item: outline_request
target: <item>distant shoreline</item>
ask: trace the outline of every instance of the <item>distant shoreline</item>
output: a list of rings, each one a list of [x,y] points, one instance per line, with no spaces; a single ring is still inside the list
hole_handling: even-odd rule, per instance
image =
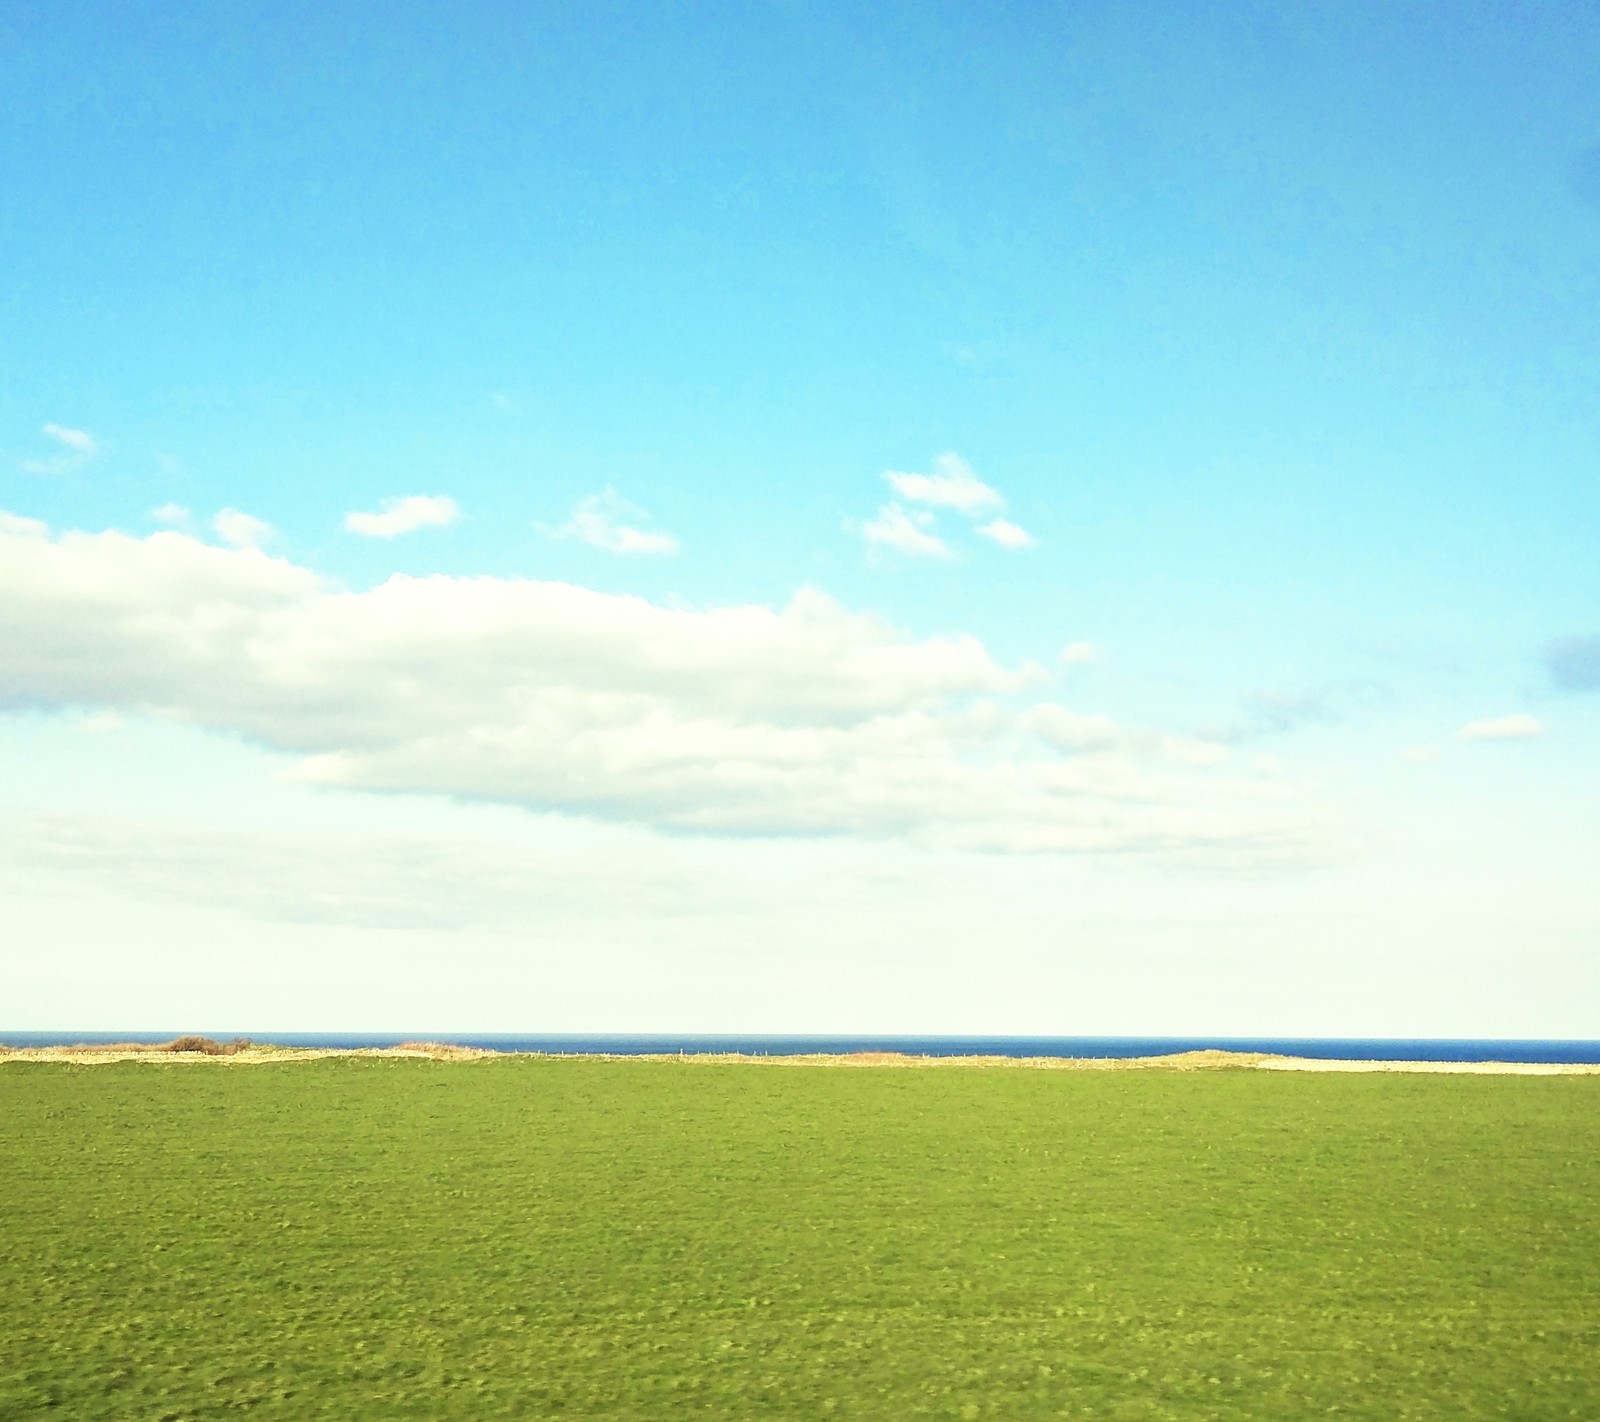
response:
[[[1083,1057],[984,1055],[927,1055],[882,1051],[759,1055],[731,1052],[626,1053],[507,1050],[420,1041],[380,1047],[303,1047],[272,1044],[248,1044],[217,1051],[173,1049],[170,1045],[132,1042],[10,1047],[0,1043],[0,1065],[10,1062],[103,1065],[130,1061],[162,1066],[204,1063],[225,1066],[267,1065],[340,1058],[425,1060],[463,1063],[512,1057],[707,1066],[730,1065],[887,1069],[973,1068],[1031,1070],[1126,1071],[1132,1070],[1181,1071],[1254,1070],[1313,1072],[1560,1076],[1600,1075],[1600,1063],[1454,1060],[1408,1060],[1317,1058],[1213,1049],[1124,1057]]]
[[[244,1044],[301,1050],[391,1049],[426,1043],[504,1053],[574,1056],[700,1056],[767,1058],[858,1057],[869,1054],[926,1058],[1110,1059],[1161,1058],[1201,1052],[1220,1052],[1251,1057],[1326,1059],[1346,1061],[1560,1063],[1600,1064],[1600,1040],[1548,1038],[1175,1035],[1158,1036],[1029,1034],[549,1032],[444,1032],[427,1026],[390,1032],[278,1031],[264,1029],[236,1038],[232,1029],[191,1038],[223,1053]],[[0,1030],[0,1048],[171,1050],[180,1032],[143,1029],[63,1029],[51,1031]]]

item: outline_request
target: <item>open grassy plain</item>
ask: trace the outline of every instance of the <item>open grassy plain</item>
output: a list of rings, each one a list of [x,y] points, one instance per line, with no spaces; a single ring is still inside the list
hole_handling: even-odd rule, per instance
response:
[[[1600,1415],[1600,1079],[1177,1071],[876,1070],[506,1058],[466,1063],[348,1058],[274,1065],[0,1065],[0,1419],[116,1419],[847,1418],[1592,1419]]]

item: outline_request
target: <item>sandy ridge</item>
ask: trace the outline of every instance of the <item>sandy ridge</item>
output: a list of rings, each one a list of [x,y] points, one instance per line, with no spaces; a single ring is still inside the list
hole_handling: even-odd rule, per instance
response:
[[[885,1052],[775,1056],[706,1053],[698,1054],[509,1053],[440,1043],[418,1042],[383,1048],[303,1048],[256,1044],[226,1055],[158,1050],[139,1044],[121,1044],[10,1048],[0,1044],[0,1061],[97,1065],[128,1061],[167,1066],[200,1063],[224,1066],[275,1064],[332,1058],[423,1059],[445,1062],[470,1062],[508,1056],[558,1057],[618,1061],[646,1061],[693,1066],[736,1064],[841,1068],[989,1068],[1086,1071],[1153,1070],[1197,1071],[1250,1069],[1275,1071],[1550,1076],[1600,1076],[1600,1064],[1503,1062],[1336,1060],[1208,1050],[1153,1057],[1093,1058],[974,1056],[934,1057]]]

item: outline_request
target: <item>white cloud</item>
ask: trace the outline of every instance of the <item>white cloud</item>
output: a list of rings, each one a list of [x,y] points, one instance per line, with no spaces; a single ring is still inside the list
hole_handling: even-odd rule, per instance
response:
[[[208,545],[183,534],[51,533],[41,523],[0,515],[0,702],[151,715],[226,731],[298,757],[297,779],[360,789],[427,792],[713,835],[851,834],[991,850],[1185,849],[1230,846],[1258,853],[1303,844],[1306,824],[1283,786],[1219,768],[1221,746],[1127,727],[1030,697],[1046,676],[1038,666],[1003,667],[970,635],[914,639],[806,589],[784,607],[670,608],[561,583],[497,577],[394,577],[367,591],[348,591],[283,558]]]
[[[1060,653],[1060,660],[1067,665],[1077,665],[1093,663],[1101,659],[1102,653],[1095,644],[1085,641],[1075,641],[1065,646]]]
[[[951,508],[971,517],[988,510],[999,510],[1005,506],[1005,500],[999,492],[978,478],[968,463],[954,453],[945,453],[934,459],[934,472],[929,474],[888,471],[884,476],[902,499],[939,508]]]
[[[680,541],[669,532],[647,529],[638,525],[649,516],[645,511],[620,498],[612,488],[608,487],[599,493],[586,497],[576,505],[568,522],[557,527],[537,526],[550,537],[574,539],[604,550],[620,554],[668,555],[679,551]]]
[[[268,523],[252,516],[231,508],[225,508],[215,515],[212,522],[214,530],[222,540],[237,549],[257,549],[274,536],[274,530]]]
[[[951,548],[932,530],[933,520],[931,514],[906,511],[900,504],[891,502],[881,508],[875,518],[861,525],[860,532],[864,540],[871,545],[887,548],[908,556],[951,557]]]
[[[1497,741],[1535,738],[1543,734],[1544,727],[1536,718],[1524,713],[1518,713],[1495,718],[1471,722],[1461,728],[1459,735],[1464,739],[1479,741]]]
[[[1409,764],[1427,764],[1437,761],[1440,757],[1441,753],[1438,747],[1430,745],[1420,745],[1404,748],[1401,753],[1403,759]]]
[[[382,500],[381,512],[349,512],[344,519],[344,529],[364,536],[389,539],[420,528],[449,526],[461,516],[455,501],[447,496],[412,495]]]
[[[61,444],[76,454],[91,457],[98,452],[98,444],[91,434],[83,430],[67,427],[53,423],[47,423],[42,428],[42,433]]]
[[[192,524],[192,516],[189,509],[174,502],[168,502],[151,509],[148,516],[152,521],[174,527],[187,528]]]
[[[898,500],[884,505],[874,519],[860,526],[859,531],[868,542],[914,556],[952,556],[952,550],[939,533],[934,516],[926,509],[953,510],[973,521],[977,534],[1008,550],[1020,550],[1036,546],[1036,539],[1022,526],[998,514],[1006,502],[1000,492],[980,479],[965,460],[951,452],[936,457],[931,474],[889,470],[883,475],[902,501],[927,508],[907,510]],[[976,521],[990,515],[985,523]]]
[[[997,518],[988,523],[978,526],[976,530],[979,534],[1008,549],[1024,549],[1036,546],[1037,540],[1024,529],[1015,523],[1004,518]]]

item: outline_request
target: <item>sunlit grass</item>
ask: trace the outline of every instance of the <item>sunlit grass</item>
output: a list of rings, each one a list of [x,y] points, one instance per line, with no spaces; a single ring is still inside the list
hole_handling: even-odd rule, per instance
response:
[[[466,1064],[338,1059],[232,1068],[5,1065],[0,1072],[0,1418],[120,1419],[606,1417],[1531,1418],[1600,1417],[1600,1080],[1165,1072],[832,1071],[795,1067],[508,1059]]]

